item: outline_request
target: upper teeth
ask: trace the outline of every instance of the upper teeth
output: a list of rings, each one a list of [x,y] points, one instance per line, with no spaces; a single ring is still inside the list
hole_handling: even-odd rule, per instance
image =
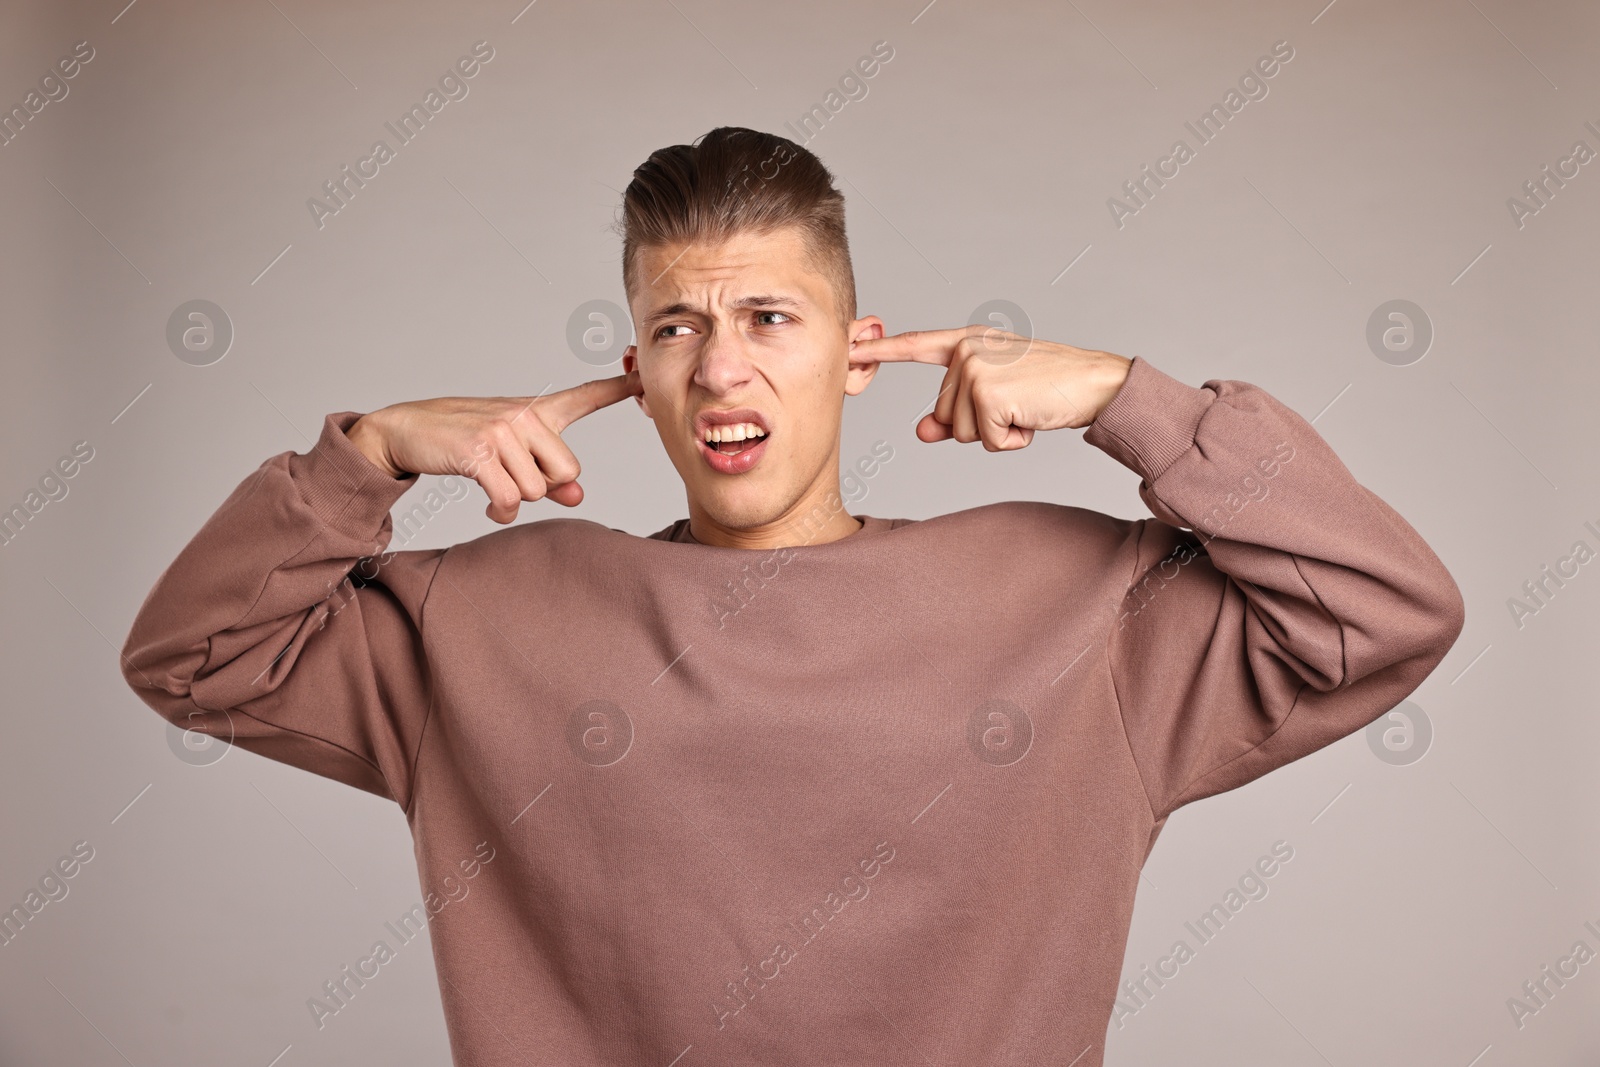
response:
[[[705,430],[704,440],[709,443],[739,441],[755,437],[765,436],[765,432],[755,423],[745,423],[714,425]]]

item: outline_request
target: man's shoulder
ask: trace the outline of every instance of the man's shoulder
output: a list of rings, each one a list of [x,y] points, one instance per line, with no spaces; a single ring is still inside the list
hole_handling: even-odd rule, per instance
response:
[[[989,530],[1015,538],[1068,536],[1076,539],[1097,538],[1121,541],[1136,529],[1137,520],[1124,519],[1083,507],[1043,501],[1011,500],[980,505],[916,521],[935,530],[947,528],[953,530]]]
[[[576,517],[558,516],[514,524],[450,546],[448,551],[457,563],[470,561],[483,562],[510,557],[555,553],[570,561],[574,555],[593,551],[614,552],[626,549],[629,545],[660,539],[659,533],[644,537],[591,520]]]
[[[892,531],[878,539],[879,546],[925,564],[939,559],[954,567],[997,567],[1022,572],[1061,567],[1066,559],[1089,569],[1118,567],[1118,557],[1136,551],[1145,521],[1120,518],[1084,507],[1034,500],[1010,500],[990,503],[914,520],[895,519]]]
[[[1046,601],[1065,595],[1093,597],[1102,584],[1134,572],[1145,523],[1077,506],[1034,500],[1007,500],[961,509],[920,520],[901,528],[897,554],[905,556],[905,565],[951,588],[977,590],[970,595],[982,597],[986,589],[1003,590],[1021,603],[1041,596]]]

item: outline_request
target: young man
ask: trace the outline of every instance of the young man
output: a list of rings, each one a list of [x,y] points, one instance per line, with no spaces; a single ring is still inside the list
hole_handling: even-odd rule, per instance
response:
[[[637,334],[621,375],[539,398],[449,398],[329,415],[311,452],[277,454],[237,488],[154,585],[123,648],[127,682],[170,722],[394,799],[411,826],[453,1052],[459,1064],[1100,1065],[1141,865],[1169,814],[1188,802],[1239,786],[1364,727],[1413,692],[1456,640],[1465,608],[1453,579],[1414,529],[1355,479],[1306,421],[1259,388],[1236,380],[1184,385],[1143,360],[972,328],[886,336],[876,316],[857,317],[840,194],[815,156],[781,137],[726,127],[651,155],[625,193],[624,277]],[[1020,449],[1040,430],[1088,427],[1084,439],[1132,469],[1154,518],[1131,521],[1054,503],[1006,501],[919,521],[848,514],[839,495],[841,405],[891,360],[945,366],[941,392],[917,436]],[[388,552],[392,507],[421,473],[470,475],[488,492],[490,519],[510,524],[523,501],[580,502],[579,464],[558,435],[576,419],[631,396],[650,417],[686,488],[688,516],[647,538],[572,517],[525,522],[446,549]],[[320,1020],[357,988],[346,981],[307,1007]]]

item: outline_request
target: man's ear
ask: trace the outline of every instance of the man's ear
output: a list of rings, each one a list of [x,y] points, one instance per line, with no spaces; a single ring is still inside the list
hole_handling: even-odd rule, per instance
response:
[[[845,391],[847,395],[857,395],[864,391],[875,375],[879,365],[876,361],[860,362],[851,359],[848,369]],[[864,339],[881,339],[885,334],[883,322],[877,316],[870,315],[854,320],[847,325],[847,334],[852,352],[857,341]]]
[[[623,367],[624,373],[633,373],[637,368],[638,362],[636,352],[636,345],[630,344],[625,350],[623,357]],[[645,415],[653,421],[654,417],[643,394],[633,397]]]

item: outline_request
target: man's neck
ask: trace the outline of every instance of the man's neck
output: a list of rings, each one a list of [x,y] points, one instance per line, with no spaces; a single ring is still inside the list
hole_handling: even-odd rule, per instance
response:
[[[773,521],[759,526],[740,528],[728,527],[718,522],[691,500],[690,505],[689,531],[694,540],[703,545],[752,549],[771,549],[828,543],[854,534],[864,526],[863,522],[849,514],[835,486],[830,492],[809,494]]]

